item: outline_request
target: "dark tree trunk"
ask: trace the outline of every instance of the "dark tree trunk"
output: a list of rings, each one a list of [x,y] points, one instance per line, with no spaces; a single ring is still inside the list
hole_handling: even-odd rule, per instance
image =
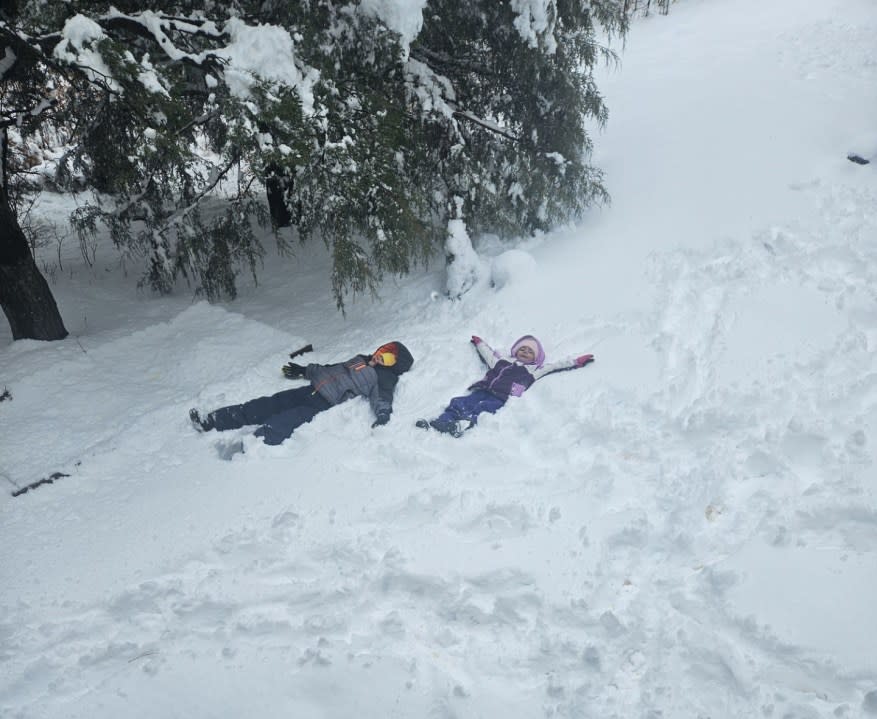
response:
[[[291,222],[291,214],[285,203],[286,187],[286,179],[280,172],[279,167],[273,166],[268,168],[269,173],[266,179],[266,191],[270,214],[273,224],[276,228],[289,226]]]
[[[275,228],[286,227],[298,223],[301,215],[300,207],[295,207],[295,213],[291,210],[288,203],[293,180],[289,173],[278,165],[271,165],[267,167],[266,192],[270,215]]]
[[[24,234],[10,205],[6,185],[6,134],[5,127],[0,135],[0,170],[4,181],[0,187],[0,305],[9,322],[14,339],[56,340],[65,338],[68,334],[49,286],[37,267]]]

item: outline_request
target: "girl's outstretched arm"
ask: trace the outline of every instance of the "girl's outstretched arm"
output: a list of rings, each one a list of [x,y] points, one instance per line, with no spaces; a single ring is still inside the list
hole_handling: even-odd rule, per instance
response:
[[[559,371],[577,369],[593,362],[595,357],[591,354],[586,354],[570,358],[547,364],[533,371],[534,378],[538,380],[548,374]]]
[[[481,358],[489,368],[493,368],[497,361],[502,356],[488,345],[484,340],[474,334],[470,340],[478,352]]]

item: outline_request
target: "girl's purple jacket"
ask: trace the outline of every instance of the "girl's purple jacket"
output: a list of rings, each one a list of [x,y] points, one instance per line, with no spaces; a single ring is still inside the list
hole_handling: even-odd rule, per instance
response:
[[[505,357],[490,347],[484,340],[475,346],[480,356],[489,369],[485,376],[467,389],[472,390],[485,390],[506,401],[511,396],[521,396],[538,378],[557,371],[577,368],[575,357],[548,364],[524,364],[518,361],[512,356]]]

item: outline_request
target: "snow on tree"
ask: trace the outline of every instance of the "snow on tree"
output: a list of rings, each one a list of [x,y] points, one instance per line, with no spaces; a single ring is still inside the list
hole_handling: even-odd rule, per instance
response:
[[[474,287],[484,283],[487,279],[487,265],[478,255],[473,247],[462,216],[463,199],[458,197],[454,197],[455,217],[448,221],[446,246],[448,261],[446,286],[448,296],[453,299],[457,299]]]
[[[506,238],[548,228],[607,198],[599,171],[587,165],[590,148],[585,122],[605,122],[607,112],[590,73],[597,60],[611,56],[604,39],[627,31],[627,16],[618,0],[334,0],[195,2],[191,0],[71,3],[60,0],[19,0],[0,9],[0,124],[4,144],[0,268],[5,277],[23,275],[21,247],[11,252],[16,200],[23,190],[91,188],[96,199],[78,209],[72,223],[83,236],[106,227],[120,251],[147,259],[146,284],[166,293],[184,276],[209,299],[235,295],[235,280],[242,268],[255,274],[263,253],[255,227],[293,225],[299,241],[320,240],[332,250],[332,288],[340,308],[348,292],[375,291],[386,273],[400,275],[453,245],[447,239],[490,232]],[[25,187],[20,157],[43,137],[61,149],[50,182]],[[48,288],[0,293],[0,303],[14,328],[25,313],[52,313]],[[282,247],[287,234],[275,233]]]

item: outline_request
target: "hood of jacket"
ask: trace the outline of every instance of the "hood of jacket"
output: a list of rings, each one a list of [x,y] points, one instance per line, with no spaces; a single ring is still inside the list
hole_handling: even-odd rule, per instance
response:
[[[399,376],[411,369],[414,361],[413,357],[405,345],[399,341],[393,341],[385,344],[390,345],[395,345],[396,351],[396,362],[392,366],[384,368]]]
[[[513,343],[510,352],[510,356],[514,358],[517,351],[522,345],[527,345],[534,349],[535,359],[531,364],[535,365],[537,368],[541,368],[544,364],[546,358],[543,346],[539,340],[532,335],[524,335]]]

